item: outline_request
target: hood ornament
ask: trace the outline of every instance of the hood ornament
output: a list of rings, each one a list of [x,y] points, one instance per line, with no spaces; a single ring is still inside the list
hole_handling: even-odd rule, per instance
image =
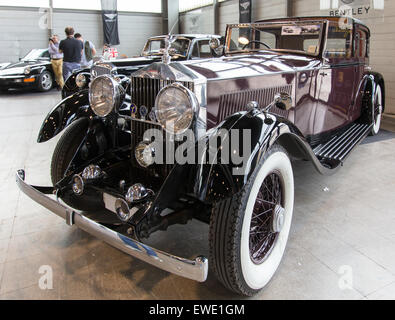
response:
[[[171,35],[167,35],[165,39],[165,47],[166,48],[162,49],[163,56],[162,54],[162,62],[165,64],[170,64],[171,60],[171,55],[172,47],[171,49],[172,44],[176,41],[176,37],[175,37]]]

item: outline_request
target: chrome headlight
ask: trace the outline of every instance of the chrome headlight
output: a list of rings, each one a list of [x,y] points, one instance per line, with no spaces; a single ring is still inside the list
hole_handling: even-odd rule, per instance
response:
[[[113,79],[109,75],[104,75],[96,78],[91,82],[90,86],[89,99],[91,108],[95,114],[101,117],[105,117],[113,111],[115,107],[119,106],[120,96],[120,91],[119,84]]]
[[[30,67],[26,67],[24,70],[24,74],[26,75],[30,74],[31,70],[31,68]]]
[[[75,79],[76,85],[80,88],[86,87],[85,86],[87,82],[87,79],[85,75],[81,73],[77,75]]]
[[[198,111],[199,104],[194,93],[180,83],[174,83],[168,86],[167,86],[160,91],[155,102],[155,114],[158,121],[167,132],[175,134],[182,134],[190,127],[193,121],[195,113]]]

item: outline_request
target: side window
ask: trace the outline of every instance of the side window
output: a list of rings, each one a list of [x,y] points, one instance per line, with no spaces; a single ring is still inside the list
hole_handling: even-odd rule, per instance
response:
[[[329,25],[329,29],[326,46],[325,57],[331,59],[347,59],[351,58],[352,54],[352,29],[346,29],[340,28],[337,24]]]
[[[44,51],[41,55],[41,57],[46,58],[50,58],[50,55],[48,50]]]
[[[363,30],[359,30],[356,32],[355,39],[355,56],[362,59],[367,57],[368,56],[367,47],[367,36],[366,32],[362,31]]]
[[[209,58],[213,57],[211,51],[210,45],[209,44],[209,40],[202,40],[195,42],[192,53],[192,58]]]
[[[198,58],[200,57],[199,52],[199,47],[198,42],[195,42],[194,46],[193,47],[192,54],[192,58]]]

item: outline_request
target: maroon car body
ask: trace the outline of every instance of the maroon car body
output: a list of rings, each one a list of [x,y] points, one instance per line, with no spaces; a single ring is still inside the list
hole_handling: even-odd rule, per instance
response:
[[[338,28],[339,22],[345,18],[327,17],[308,17],[306,18],[289,18],[261,21],[266,23],[271,22],[283,23],[288,22],[302,22],[306,23],[323,22],[323,26],[326,36],[321,41],[318,55],[314,57],[309,55],[295,54],[289,51],[281,52],[267,50],[259,52],[234,54],[229,54],[219,59],[188,63],[188,67],[198,72],[207,78],[207,94],[208,128],[213,127],[233,113],[244,109],[248,101],[257,99],[261,106],[267,106],[272,100],[274,93],[284,91],[289,93],[293,101],[292,109],[287,112],[272,109],[272,112],[285,117],[293,123],[307,139],[314,144],[320,141],[325,135],[347,126],[361,117],[363,99],[373,78],[375,83],[381,85],[383,96],[383,112],[385,105],[385,89],[383,76],[372,71],[369,65],[369,48],[370,32],[367,26],[360,21],[351,19],[350,42],[349,52],[342,57],[325,53],[329,29]],[[239,96],[248,93],[244,99]],[[272,88],[272,92],[267,92],[267,88]]]

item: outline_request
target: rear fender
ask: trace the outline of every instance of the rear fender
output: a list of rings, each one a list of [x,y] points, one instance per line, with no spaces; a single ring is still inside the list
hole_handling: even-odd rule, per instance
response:
[[[374,103],[374,99],[377,86],[381,85],[380,86],[382,90],[383,100],[383,114],[385,110],[385,100],[386,96],[384,79],[382,75],[376,72],[368,72],[364,74],[364,75],[360,83],[357,93],[356,103],[356,107],[361,107],[361,112],[360,116],[362,121],[368,124],[372,124],[373,118],[372,107]]]
[[[73,122],[77,119],[84,117],[88,118],[94,115],[89,107],[88,89],[82,91],[74,94],[64,99],[55,106],[49,113],[46,117],[41,127],[38,137],[37,142],[40,143],[45,142],[51,139],[61,132]]]
[[[370,75],[373,77],[375,86],[374,89],[374,93],[376,88],[378,84],[379,85],[381,86],[383,98],[383,113],[385,112],[386,100],[386,91],[384,78],[382,74],[375,72],[370,72]]]

